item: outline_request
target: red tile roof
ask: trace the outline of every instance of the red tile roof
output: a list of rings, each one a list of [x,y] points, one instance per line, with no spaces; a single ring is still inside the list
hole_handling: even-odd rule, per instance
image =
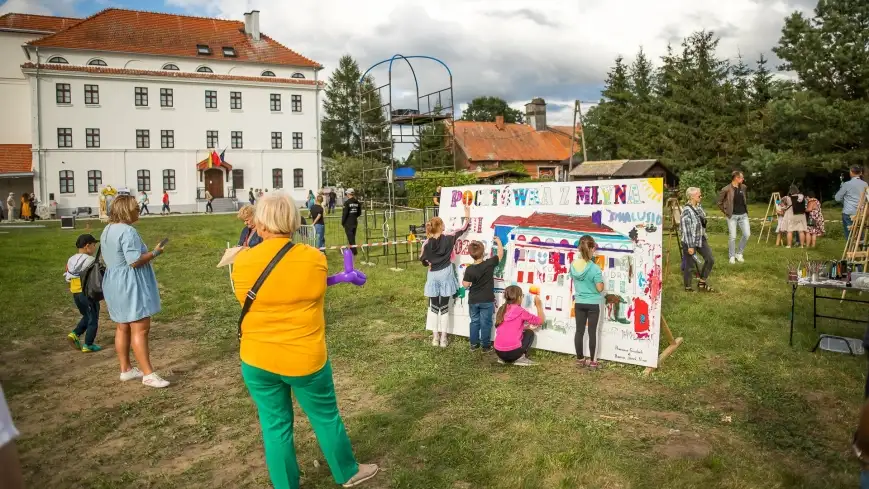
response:
[[[496,226],[516,226],[525,221],[526,217],[516,216],[508,216],[502,215],[497,218],[492,224],[492,229]]]
[[[157,76],[175,78],[193,78],[215,80],[244,81],[252,82],[292,84],[325,87],[325,82],[305,79],[227,75],[193,72],[145,70],[124,69],[94,66],[81,66],[61,64],[40,64],[40,70],[46,70],[80,72],[119,75],[152,76]],[[36,69],[36,64],[29,62],[21,65],[21,69]]]
[[[551,131],[537,131],[528,124],[505,124],[502,130],[493,122],[455,121],[455,140],[471,162],[499,161],[510,162],[550,161],[561,162],[570,157],[570,137]]]
[[[28,173],[32,172],[32,165],[31,144],[0,144],[0,174],[19,173]]]
[[[601,234],[617,234],[613,229],[608,226],[595,222],[594,218],[590,216],[580,216],[550,213],[539,213],[535,212],[530,216],[516,226],[522,228],[539,228]]]
[[[258,42],[245,35],[243,22],[227,20],[110,8],[97,13],[71,28],[29,43],[34,46],[130,53],[196,58],[206,60],[222,60],[318,68],[322,65],[289,49],[264,34]],[[224,58],[221,47],[234,47],[237,57]],[[201,44],[208,45],[213,52],[209,55],[199,55],[196,47]]]
[[[81,22],[82,19],[73,18],[14,13],[9,13],[4,15],[0,16],[0,30],[16,30],[40,33],[54,33],[75,25]]]

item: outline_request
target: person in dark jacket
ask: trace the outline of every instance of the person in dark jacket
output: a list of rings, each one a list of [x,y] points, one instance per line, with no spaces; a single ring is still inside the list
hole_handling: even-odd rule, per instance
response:
[[[333,188],[328,195],[329,199],[328,206],[328,212],[329,214],[333,214],[336,206],[337,200],[337,195]]]
[[[718,207],[727,218],[729,235],[729,260],[730,264],[740,263],[744,262],[743,253],[750,236],[750,227],[747,206],[748,199],[747,188],[744,184],[744,177],[742,172],[735,170],[732,174],[732,181],[720,191],[717,202]],[[736,237],[738,228],[742,235],[737,247]]]
[[[358,200],[355,198],[354,189],[351,188],[346,191],[347,198],[344,203],[341,222],[343,228],[347,237],[348,243],[352,248],[352,252],[354,256],[358,254],[356,246],[356,234],[358,223],[358,219],[362,213],[362,207]]]

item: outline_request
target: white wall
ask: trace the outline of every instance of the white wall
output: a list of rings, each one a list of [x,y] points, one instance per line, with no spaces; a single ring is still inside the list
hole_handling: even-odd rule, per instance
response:
[[[35,34],[30,34],[6,32],[0,32],[0,107],[3,107],[4,116],[0,120],[0,144],[27,144],[31,142],[30,126],[27,122],[30,118],[29,90],[27,82],[21,70],[20,65],[28,61],[22,48],[22,44],[42,36]]]
[[[244,170],[245,188],[272,188],[272,168],[282,168],[285,189],[291,189],[295,198],[303,202],[309,189],[316,189],[318,179],[317,130],[315,110],[315,91],[313,87],[282,84],[246,83],[158,77],[133,77],[62,72],[43,72],[39,77],[40,104],[43,162],[37,168],[44,170],[46,186],[43,196],[54,193],[60,210],[95,205],[96,195],[87,194],[87,170],[101,170],[104,184],[136,190],[136,170],[147,169],[151,172],[152,192],[156,198],[162,190],[162,169],[176,169],[177,190],[171,196],[173,210],[190,211],[195,209],[196,187],[205,185],[199,182],[195,164],[207,156],[205,131],[217,129],[219,136],[218,154],[226,147],[225,160],[235,168]],[[72,194],[59,194],[59,174],[61,170],[74,170],[76,192]],[[57,104],[55,95],[56,83],[71,84],[71,104]],[[57,128],[72,128],[73,149],[58,148]],[[84,84],[99,85],[99,105],[85,105],[84,99]],[[85,128],[100,128],[100,148],[86,148]],[[149,107],[135,107],[134,87],[148,87]],[[136,149],[136,129],[150,130],[150,149]],[[160,88],[173,88],[174,107],[166,109],[160,106]],[[174,130],[174,149],[161,149],[161,130]],[[205,90],[217,90],[218,109],[205,109]],[[230,94],[234,90],[242,93],[242,110],[230,109]],[[233,149],[230,144],[232,131],[243,131],[243,149]],[[304,173],[304,186],[292,190],[294,168],[301,168]],[[283,133],[283,150],[271,150],[272,131]],[[271,93],[281,94],[282,109],[279,113],[270,111]],[[302,96],[302,113],[291,111],[291,98],[293,94]],[[303,150],[292,149],[292,132],[302,132]],[[31,76],[31,98],[36,101],[36,78]],[[245,191],[238,196],[240,200],[247,200]]]

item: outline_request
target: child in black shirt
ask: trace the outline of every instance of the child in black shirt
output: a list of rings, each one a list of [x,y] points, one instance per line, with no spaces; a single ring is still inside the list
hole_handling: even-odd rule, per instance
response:
[[[475,351],[481,347],[483,352],[491,352],[491,334],[495,309],[494,284],[494,272],[503,257],[504,250],[500,239],[496,236],[493,242],[498,246],[497,255],[484,260],[485,248],[483,244],[474,240],[469,246],[470,255],[476,261],[465,270],[462,285],[469,288],[470,332],[470,350]]]

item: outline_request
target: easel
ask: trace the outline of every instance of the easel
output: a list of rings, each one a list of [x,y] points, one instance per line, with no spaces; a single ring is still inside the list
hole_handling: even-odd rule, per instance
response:
[[[762,222],[760,232],[758,238],[758,244],[760,243],[763,236],[764,228],[767,232],[767,244],[770,238],[772,225],[772,216],[777,215],[779,205],[781,201],[781,197],[779,192],[772,192],[765,216]]]
[[[680,263],[682,259],[682,252],[681,241],[679,233],[680,228],[681,210],[679,204],[678,199],[673,197],[668,199],[664,207],[670,212],[670,227],[668,239],[668,251],[666,257],[666,262],[664,268],[664,277],[669,273],[670,259],[670,254],[669,250],[675,242],[677,248],[680,254]]]
[[[658,361],[658,367],[648,367],[644,370],[643,375],[648,376],[655,370],[660,367],[661,363],[673,353],[683,342],[683,337],[674,337],[665,319],[662,314],[660,328],[664,334],[668,341],[668,346],[659,354]]]
[[[849,229],[850,233],[842,257],[843,260],[847,260],[852,264],[862,265],[862,270],[867,272],[867,264],[869,264],[869,243],[867,239],[869,232],[869,187],[861,195],[857,209],[857,213],[853,216],[852,223]]]

